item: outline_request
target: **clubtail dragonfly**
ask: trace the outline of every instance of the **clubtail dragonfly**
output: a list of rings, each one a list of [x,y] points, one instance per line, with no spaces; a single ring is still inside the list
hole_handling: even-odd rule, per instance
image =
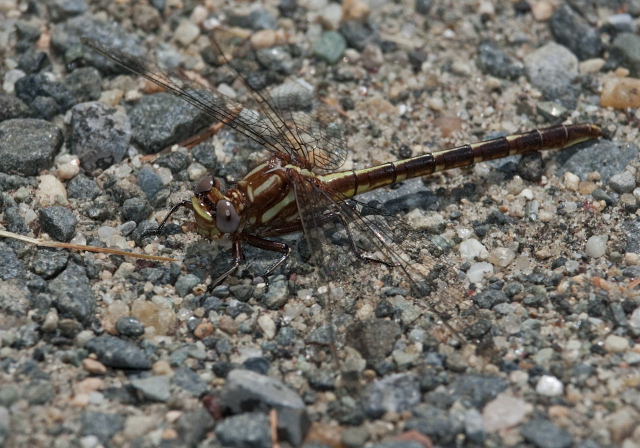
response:
[[[398,269],[410,285],[415,297],[439,316],[450,314],[461,294],[430,294],[431,288],[425,285],[425,279],[438,264],[438,258],[430,255],[427,247],[418,248],[419,254],[411,257],[401,245],[410,235],[400,221],[354,199],[358,195],[413,178],[500,158],[543,150],[564,148],[600,136],[600,128],[592,124],[560,125],[439,151],[363,169],[338,171],[345,161],[347,152],[345,137],[332,108],[310,96],[308,89],[295,82],[266,91],[255,86],[262,82],[261,73],[244,57],[252,52],[249,44],[238,40],[226,33],[220,33],[212,39],[222,62],[230,66],[252,94],[260,113],[218,92],[191,81],[172,76],[147,61],[94,41],[82,40],[85,45],[130,71],[148,79],[251,140],[270,153],[268,159],[256,166],[232,188],[222,191],[219,181],[208,176],[195,185],[193,199],[175,204],[156,232],[162,229],[170,216],[181,207],[192,210],[198,233],[214,241],[226,235],[231,238],[233,267],[211,284],[219,284],[242,263],[244,244],[281,254],[279,258],[265,273],[265,279],[288,258],[292,248],[287,243],[278,241],[277,237],[299,231],[303,232],[315,263],[325,281],[348,277],[348,270],[344,262],[344,249],[337,250],[325,231],[330,226],[343,229],[347,241],[357,257],[380,262]]]

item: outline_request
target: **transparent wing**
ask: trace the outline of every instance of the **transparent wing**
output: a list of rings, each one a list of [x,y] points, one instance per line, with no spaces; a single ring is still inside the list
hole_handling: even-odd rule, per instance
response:
[[[312,262],[317,266],[324,281],[349,280],[353,278],[353,251],[371,261],[387,265],[391,274],[400,275],[410,290],[414,299],[413,306],[421,314],[429,314],[439,322],[461,343],[473,342],[464,337],[465,330],[476,323],[477,313],[470,309],[471,303],[464,295],[466,288],[446,254],[448,248],[438,246],[426,236],[420,234],[393,216],[387,215],[377,209],[345,197],[334,191],[329,191],[322,182],[297,174],[294,179],[295,191],[305,236],[312,253]],[[331,226],[343,233],[342,238],[351,248],[335,243],[326,235],[332,231]],[[482,341],[486,349],[491,342]]]
[[[287,163],[298,156],[298,150],[292,147],[289,140],[282,135],[281,129],[276,129],[256,111],[246,108],[241,104],[213,89],[209,89],[195,82],[175,77],[147,61],[89,39],[82,39],[83,44],[89,47],[104,57],[111,60],[132,72],[144,77],[201,110],[211,117],[244,135]]]
[[[236,73],[252,94],[254,98],[260,105],[260,109],[280,135],[280,139],[287,142],[296,153],[298,164],[319,171],[333,171],[342,166],[346,158],[347,150],[346,140],[335,109],[318,100],[311,87],[299,82],[290,81],[269,90],[265,87],[271,82],[282,80],[283,74],[275,73],[268,62],[264,60],[264,52],[271,49],[256,50],[249,41],[239,38],[226,30],[215,30],[212,35],[212,42],[220,56],[221,62],[226,64]]]

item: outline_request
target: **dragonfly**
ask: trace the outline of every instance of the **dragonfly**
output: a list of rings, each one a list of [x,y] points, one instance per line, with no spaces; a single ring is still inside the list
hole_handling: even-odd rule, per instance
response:
[[[349,278],[352,258],[344,254],[350,252],[361,260],[376,261],[398,271],[420,302],[453,332],[458,331],[447,323],[460,300],[461,294],[446,290],[448,285],[459,289],[455,274],[442,274],[443,266],[432,242],[426,238],[415,238],[416,233],[400,220],[371,205],[357,200],[356,196],[414,178],[501,158],[544,150],[565,148],[601,136],[601,129],[592,123],[560,125],[438,151],[362,169],[339,171],[347,156],[347,143],[340,116],[333,107],[319,100],[302,83],[290,82],[269,89],[265,88],[266,76],[250,43],[225,31],[218,31],[211,39],[222,64],[230,67],[253,97],[256,107],[250,108],[212,88],[172,75],[149,62],[93,40],[83,39],[82,43],[102,56],[156,84],[199,109],[215,120],[243,135],[269,154],[266,160],[254,167],[236,184],[225,190],[214,176],[206,176],[195,185],[192,199],[176,203],[152,234],[158,234],[178,208],[185,208],[193,212],[196,230],[204,237],[213,240],[230,237],[233,266],[210,284],[210,289],[232,275],[244,261],[243,247],[247,245],[279,254],[279,258],[262,275],[265,280],[288,259],[293,249],[281,238],[286,235],[302,231],[311,254],[311,262],[318,267],[322,280],[328,282]],[[330,229],[338,232],[352,250],[345,252]],[[439,294],[432,286],[437,283]],[[407,243],[416,243],[408,249]]]

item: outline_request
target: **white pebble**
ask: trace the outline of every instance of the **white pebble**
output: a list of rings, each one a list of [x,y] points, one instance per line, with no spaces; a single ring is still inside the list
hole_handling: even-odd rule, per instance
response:
[[[631,314],[630,318],[629,319],[629,324],[630,328],[636,335],[640,335],[640,307],[637,307]]]
[[[482,415],[485,429],[489,434],[515,426],[522,422],[526,416],[526,402],[520,398],[515,397],[506,393],[502,393],[483,408]]]
[[[174,38],[184,46],[186,46],[190,44],[196,40],[200,34],[200,30],[197,25],[188,20],[181,20],[179,24],[174,33]]]
[[[66,189],[60,180],[56,177],[50,174],[39,176],[40,183],[35,194],[41,205],[54,205],[56,202],[61,203],[60,199],[66,202],[67,196]]]
[[[459,246],[459,249],[461,257],[466,260],[486,259],[488,255],[488,251],[478,240],[474,239],[468,239],[468,240],[461,242]]]
[[[195,181],[199,180],[203,177],[204,177],[207,172],[206,168],[202,165],[196,162],[193,162],[188,168],[187,170],[190,180]]]
[[[263,314],[257,320],[258,324],[264,333],[267,339],[274,339],[276,332],[276,327],[275,323],[269,314]]]
[[[493,267],[490,263],[484,262],[481,262],[472,264],[467,272],[467,276],[470,282],[475,283],[480,283],[484,279],[490,277],[493,273]]]
[[[538,394],[550,397],[559,396],[563,394],[564,387],[562,382],[557,378],[553,376],[549,375],[544,375],[540,377],[536,386],[536,391]]]
[[[626,338],[619,336],[611,334],[605,339],[603,347],[607,353],[618,353],[626,351],[629,347],[629,342]]]
[[[504,267],[508,266],[515,258],[516,254],[511,250],[507,248],[496,248],[491,251],[488,256],[488,261],[495,266]]]
[[[576,175],[570,172],[566,172],[564,176],[564,184],[566,188],[572,191],[578,191],[579,187],[580,178]]]
[[[608,235],[594,235],[588,239],[585,248],[586,255],[592,258],[598,258],[604,255],[606,250],[606,246],[608,239]]]

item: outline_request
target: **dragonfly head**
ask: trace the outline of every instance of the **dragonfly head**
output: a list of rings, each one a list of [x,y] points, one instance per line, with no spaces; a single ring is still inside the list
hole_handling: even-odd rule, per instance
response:
[[[215,237],[219,237],[227,233],[233,233],[237,231],[240,225],[240,216],[233,201],[223,195],[220,190],[221,186],[220,182],[213,177],[207,176],[199,181],[194,188],[194,196],[192,199],[192,203],[199,232],[211,238]]]

